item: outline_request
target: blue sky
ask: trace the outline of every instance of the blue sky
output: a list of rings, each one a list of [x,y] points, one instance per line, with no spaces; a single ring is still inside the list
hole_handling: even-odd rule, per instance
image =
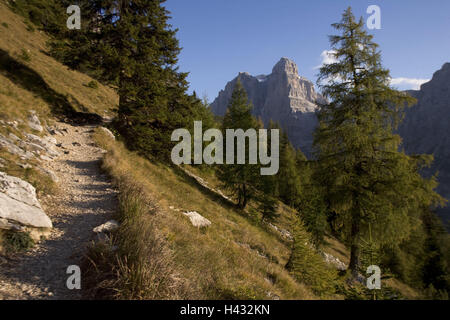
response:
[[[423,81],[430,78],[445,62],[450,62],[450,0],[317,0],[313,1],[299,0],[167,0],[165,5],[172,15],[171,24],[180,30],[177,35],[183,48],[179,63],[181,71],[190,72],[188,80],[199,96],[206,94],[211,102],[222,88],[242,70],[254,75],[270,73],[274,64],[282,57],[288,57],[297,63],[301,75],[315,82],[317,71],[316,67],[322,63],[323,52],[330,49],[327,35],[336,33],[330,25],[340,20],[343,11],[350,5],[356,16],[363,16],[365,20],[370,16],[366,12],[368,5],[378,5],[381,10],[381,30],[368,30],[375,36],[374,41],[380,44],[384,66],[390,69],[396,85],[400,89],[416,88]]]

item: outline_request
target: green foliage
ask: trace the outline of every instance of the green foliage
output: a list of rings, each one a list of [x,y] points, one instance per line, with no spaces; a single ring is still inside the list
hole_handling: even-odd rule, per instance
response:
[[[58,0],[17,0],[13,1],[10,1],[10,6],[13,11],[25,17],[25,23],[27,26],[28,31],[35,31],[35,26],[51,34],[59,33],[65,26],[66,20],[66,8],[74,1]]]
[[[5,22],[3,22],[1,23],[3,27],[7,28],[10,26]]]
[[[338,282],[336,270],[326,264],[321,256],[314,248],[310,237],[303,224],[298,218],[293,227],[293,241],[291,255],[287,264],[286,267],[298,280],[311,286],[315,293],[323,297],[331,295],[335,293],[336,286]]]
[[[368,289],[365,285],[358,283],[350,285],[344,282],[343,282],[338,285],[337,289],[337,293],[344,295],[346,300],[403,300],[404,298],[400,293],[393,289],[382,285],[381,289],[373,290]]]
[[[180,49],[176,35],[177,30],[173,30],[169,24],[169,13],[163,5],[164,1],[148,0],[139,0],[130,2],[106,0],[94,0],[79,3],[83,22],[80,30],[74,32],[66,29],[55,35],[55,39],[52,43],[52,54],[70,67],[87,73],[105,83],[117,86],[119,97],[118,116],[115,123],[115,127],[130,149],[135,150],[144,155],[161,159],[169,159],[170,149],[175,144],[171,140],[171,134],[175,129],[182,128],[192,129],[194,120],[203,120],[205,128],[213,122],[208,110],[196,96],[186,94],[188,84],[186,80],[187,74],[179,72],[177,66]]]
[[[425,260],[423,266],[423,281],[426,286],[432,285],[435,289],[441,292],[445,292],[447,296],[450,292],[450,237],[439,218],[431,212],[426,212],[423,217],[425,228],[427,232],[427,238],[425,242]]]
[[[395,245],[382,248],[382,260],[381,264],[383,269],[389,270],[394,274],[402,281],[414,287],[423,289],[426,297],[437,299],[441,298],[450,292],[450,253],[448,249],[449,241],[449,237],[438,217],[432,212],[428,210],[424,210],[421,218],[422,224],[412,232],[411,237],[401,243]]]
[[[310,232],[314,245],[318,248],[324,241],[324,236],[328,229],[326,212],[327,214],[327,207],[324,196],[325,193],[322,186],[318,185],[313,175],[316,165],[315,161],[308,161],[301,151],[297,150],[296,160],[297,168],[300,176],[301,186],[301,192],[298,197],[295,208],[296,208],[305,225],[306,229]]]
[[[278,190],[280,199],[285,203],[291,206],[294,206],[298,196],[300,193],[300,178],[296,164],[296,152],[295,150],[289,141],[286,133],[282,132],[281,136],[280,145],[280,166],[278,174]]]
[[[277,213],[278,203],[277,199],[273,196],[273,192],[275,183],[275,177],[270,175],[266,176],[261,176],[259,190],[260,188],[261,193],[258,197],[259,203],[258,209],[262,215],[262,219],[266,221],[274,221],[278,215]]]
[[[414,99],[389,87],[389,71],[381,66],[381,54],[377,49],[378,45],[372,41],[373,36],[364,31],[364,20],[356,21],[349,7],[344,13],[342,21],[332,25],[342,34],[329,37],[336,62],[321,67],[318,81],[324,95],[330,102],[323,105],[318,113],[319,123],[314,139],[315,153],[318,160],[317,180],[324,188],[329,210],[335,212],[343,227],[344,236],[351,248],[350,267],[354,273],[359,269],[360,259],[361,239],[368,234],[368,226],[372,226],[373,241],[381,245],[397,243],[408,238],[413,228],[420,223],[419,216],[422,208],[435,204],[442,203],[442,199],[433,191],[437,184],[435,178],[423,179],[418,171],[431,162],[432,156],[408,156],[398,149],[402,139],[393,132],[402,116],[402,108],[407,104],[412,104]]]
[[[449,295],[448,291],[444,290],[440,290],[436,289],[432,284],[426,288],[424,293],[426,298],[432,300],[449,300]]]
[[[238,143],[234,143],[234,164],[225,164],[218,167],[218,176],[223,183],[223,187],[233,193],[238,198],[238,206],[243,209],[247,204],[250,199],[255,197],[256,188],[258,187],[260,175],[260,166],[257,164],[250,164],[248,155],[249,153],[249,144],[245,142],[245,164],[237,164],[237,155]],[[252,106],[248,101],[247,94],[239,80],[235,86],[228,108],[223,120],[222,128],[224,139],[224,146],[227,142],[226,129],[241,129],[245,132],[249,129],[259,129],[258,123],[251,113]]]
[[[23,61],[28,62],[32,61],[31,60],[31,57],[28,52],[24,49],[23,50],[22,48],[20,57]]]
[[[33,247],[35,243],[28,232],[22,232],[6,231],[3,237],[3,244],[5,247],[7,253],[14,253],[26,251]]]
[[[98,89],[99,85],[98,87],[98,82],[94,80],[91,80],[86,86],[93,89]]]

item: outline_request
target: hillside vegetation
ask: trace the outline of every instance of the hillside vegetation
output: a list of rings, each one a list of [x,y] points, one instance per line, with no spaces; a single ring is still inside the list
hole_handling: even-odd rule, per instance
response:
[[[114,140],[98,128],[95,133],[96,143],[106,151],[101,167],[111,178],[119,191],[116,219],[121,223],[119,229],[113,233],[110,241],[92,244],[83,260],[85,297],[89,298],[136,299],[366,299],[375,297],[361,283],[351,284],[346,270],[337,271],[335,264],[325,261],[325,252],[347,266],[350,261],[350,253],[345,239],[315,218],[315,190],[299,180],[305,177],[298,174],[296,166],[307,162],[303,155],[292,148],[287,141],[283,142],[283,155],[286,160],[280,169],[282,176],[271,185],[268,179],[263,186],[254,183],[254,195],[245,205],[237,206],[233,190],[223,189],[223,184],[213,167],[174,166],[166,158],[171,149],[159,139],[158,124],[164,128],[164,134],[192,119],[183,117],[183,113],[196,112],[189,117],[201,116],[212,121],[208,125],[217,126],[196,96],[189,96],[184,93],[187,86],[182,76],[182,83],[167,99],[164,111],[171,110],[173,101],[181,100],[186,109],[173,111],[174,118],[164,118],[163,122],[127,114],[128,110],[140,110],[138,105],[119,107],[120,86],[94,79],[83,73],[70,69],[50,56],[47,44],[50,38],[24,18],[10,11],[4,2],[0,2],[0,119],[6,124],[17,120],[17,129],[10,125],[0,125],[0,135],[13,133],[21,138],[25,132],[34,132],[25,125],[31,109],[48,125],[57,120],[73,121],[72,115],[80,116],[77,120],[115,117],[119,108],[122,118],[109,126],[118,139]],[[23,168],[18,157],[0,148],[0,158],[6,160],[6,166],[0,170],[25,179],[36,186],[41,197],[56,191],[57,185],[35,170]],[[376,298],[383,299],[422,298],[426,297],[405,283],[414,284],[406,278],[399,281],[401,270],[383,281],[383,288]],[[200,214],[212,223],[206,227],[195,227],[184,213],[193,211]],[[134,130],[141,130],[138,142],[132,144]],[[404,265],[402,260],[395,264],[400,270]],[[125,88],[136,94],[125,80]],[[262,214],[262,203],[269,214]],[[411,255],[403,254],[404,260],[411,259]],[[314,223],[320,226],[320,230],[313,229]],[[270,192],[263,192],[268,184]],[[148,101],[139,102],[146,106]]]
[[[290,253],[289,244],[280,234],[261,224],[259,217],[252,217],[247,213],[236,209],[227,200],[207,191],[179,169],[148,161],[130,152],[120,143],[114,142],[99,132],[97,138],[101,146],[108,151],[104,161],[104,167],[117,183],[121,192],[129,195],[121,198],[119,217],[128,229],[132,223],[139,227],[133,231],[140,240],[126,243],[126,256],[144,250],[140,246],[163,245],[155,241],[147,241],[144,236],[149,234],[153,238],[159,238],[171,253],[162,259],[173,259],[173,263],[166,263],[159,277],[167,276],[180,277],[179,282],[186,286],[182,296],[186,298],[265,299],[277,296],[283,299],[311,299],[315,297],[310,288],[294,280],[284,268]],[[213,223],[209,228],[199,228],[192,226],[188,218],[182,214],[187,211],[197,211]],[[150,250],[155,256],[149,257],[150,264],[162,254],[159,249]],[[138,214],[132,210],[138,211],[135,206],[143,206],[142,213]],[[131,234],[118,233],[122,237],[127,237]],[[165,274],[166,269],[171,267],[170,274]],[[283,213],[292,215],[291,211]],[[118,239],[119,244],[124,240]],[[166,298],[175,293],[171,292]],[[127,297],[137,297],[133,295]]]
[[[35,110],[39,115],[48,117],[52,112],[57,114],[61,111],[72,109],[79,112],[95,112],[102,116],[112,116],[118,104],[118,96],[113,89],[97,83],[97,88],[90,88],[95,81],[87,75],[70,69],[49,56],[47,44],[49,37],[43,32],[36,29],[29,29],[30,22],[25,23],[26,19],[13,13],[4,2],[0,0],[0,103],[2,107],[0,111],[0,119],[11,120],[15,117],[26,118],[30,110]]]

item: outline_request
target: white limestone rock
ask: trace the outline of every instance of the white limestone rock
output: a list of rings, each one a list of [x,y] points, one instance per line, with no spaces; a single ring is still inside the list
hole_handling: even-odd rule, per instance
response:
[[[0,171],[0,218],[5,220],[11,224],[36,228],[52,228],[52,223],[50,219],[43,210],[36,196],[35,188],[27,182],[15,177],[10,176]]]
[[[38,117],[34,111],[31,111],[31,113],[28,118],[28,124],[30,128],[39,132],[43,132],[43,128],[40,121]]]
[[[16,155],[22,158],[23,159],[29,159],[33,157],[33,153],[24,150],[20,147],[14,144],[14,142],[10,139],[0,134],[0,148],[4,148],[5,149],[10,153],[14,155]],[[20,139],[19,144],[24,143]]]
[[[105,223],[101,225],[94,228],[93,231],[96,233],[109,233],[114,231],[120,227],[118,226],[120,226],[118,222],[114,220],[110,220]]]
[[[183,214],[189,218],[193,226],[200,228],[201,227],[207,227],[211,225],[211,222],[207,219],[202,216],[197,212],[196,211],[193,211],[189,212],[183,212]]]

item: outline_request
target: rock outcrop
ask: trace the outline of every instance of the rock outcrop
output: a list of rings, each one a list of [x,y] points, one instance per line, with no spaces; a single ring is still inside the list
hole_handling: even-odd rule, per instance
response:
[[[294,146],[301,148],[303,152],[308,154],[311,148],[312,142],[312,133],[318,123],[315,114],[317,107],[316,102],[323,103],[325,99],[315,91],[313,83],[305,78],[300,76],[297,65],[292,61],[286,58],[283,58],[274,66],[271,75],[265,75],[253,76],[247,73],[242,72],[234,79],[227,84],[224,90],[220,91],[218,96],[211,105],[211,110],[217,115],[224,115],[228,106],[235,84],[239,78],[246,90],[249,98],[253,105],[253,114],[257,117],[261,117],[266,126],[270,120],[278,122],[287,133]]]
[[[36,192],[34,187],[28,183],[16,177],[10,176],[0,171],[0,228],[17,230],[21,231],[29,227],[34,228],[52,228],[52,222],[43,210],[36,196]]]
[[[11,154],[19,156],[21,160],[29,160],[33,158],[38,157],[44,160],[50,160],[60,155],[60,154],[55,148],[57,143],[56,139],[50,136],[42,137],[44,138],[35,135],[26,133],[24,139],[21,139],[14,134],[13,133],[9,133],[8,137],[4,136],[0,134],[0,148],[6,149]]]
[[[325,252],[321,252],[321,254],[325,262],[330,265],[334,266],[337,270],[342,271],[348,270],[346,264],[339,260],[339,258],[337,258],[330,254]]]
[[[192,211],[190,212],[183,212],[183,214],[189,218],[193,226],[198,228],[207,227],[211,225],[211,222],[207,219],[202,216],[197,212],[196,211]]]
[[[0,148],[4,148],[5,149],[10,153],[18,156],[23,160],[27,160],[33,158],[33,154],[29,151],[24,150],[15,144],[15,140],[4,136],[0,134]]]
[[[408,109],[406,112],[405,118],[399,129],[399,133],[403,139],[403,145],[407,154],[434,154],[434,160],[432,167],[424,171],[425,175],[429,176],[438,171],[438,176],[439,186],[437,190],[442,196],[450,200],[450,94],[450,63],[445,63],[442,68],[433,75],[432,80],[422,85],[419,91],[409,91],[407,92],[418,100],[417,104]],[[446,208],[438,209],[438,214],[443,218],[446,223],[450,218],[450,204]]]

